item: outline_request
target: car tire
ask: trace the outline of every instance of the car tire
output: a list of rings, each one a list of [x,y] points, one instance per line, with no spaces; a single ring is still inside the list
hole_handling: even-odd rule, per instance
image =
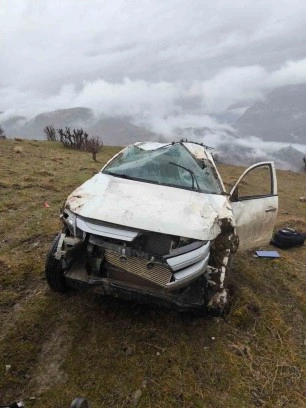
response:
[[[305,235],[294,231],[291,231],[284,229],[275,233],[274,237],[271,242],[273,246],[274,245],[280,248],[284,249],[288,249],[292,247],[299,246],[303,245],[305,240]]]
[[[45,275],[48,283],[50,287],[53,291],[62,293],[67,292],[68,288],[66,280],[64,276],[64,272],[61,261],[60,261],[55,258],[55,254],[57,250],[59,239],[60,241],[61,234],[58,234],[54,240],[52,244],[51,248],[47,255],[45,267]]]
[[[75,399],[74,399],[70,407],[71,408],[90,408],[90,404],[89,403],[86,399],[82,398],[77,398]]]

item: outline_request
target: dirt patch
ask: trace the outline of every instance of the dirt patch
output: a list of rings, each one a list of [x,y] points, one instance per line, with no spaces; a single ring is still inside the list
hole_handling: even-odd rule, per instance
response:
[[[35,289],[24,293],[21,293],[17,296],[21,296],[22,298],[21,300],[14,302],[14,305],[0,307],[1,318],[0,319],[1,330],[0,337],[0,343],[7,336],[10,330],[14,328],[18,324],[20,317],[21,312],[27,309],[27,304],[34,299],[39,297],[46,292],[46,286],[44,283],[40,283]],[[6,291],[3,291],[3,295],[5,295]]]
[[[58,327],[52,334],[48,341],[43,345],[42,350],[38,359],[38,363],[34,370],[31,382],[31,388],[36,389],[36,394],[39,395],[50,389],[59,383],[63,384],[67,381],[68,375],[62,370],[62,362],[63,362],[71,344],[71,338],[64,327]]]

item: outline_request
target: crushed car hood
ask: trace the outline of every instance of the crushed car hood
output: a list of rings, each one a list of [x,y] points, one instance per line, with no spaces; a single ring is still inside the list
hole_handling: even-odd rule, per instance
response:
[[[120,178],[101,173],[100,172],[74,191],[67,199],[66,207],[79,216],[133,228],[202,240],[213,240],[220,232],[219,220],[225,218],[233,219],[232,210],[226,197],[221,195],[207,194],[176,188]]]

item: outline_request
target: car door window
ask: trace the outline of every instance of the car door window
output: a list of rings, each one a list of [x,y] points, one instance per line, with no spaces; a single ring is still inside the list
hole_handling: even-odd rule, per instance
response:
[[[254,168],[245,174],[236,187],[232,195],[232,201],[240,201],[264,197],[268,197],[273,195],[273,178],[271,166],[268,164],[266,165],[261,165]]]

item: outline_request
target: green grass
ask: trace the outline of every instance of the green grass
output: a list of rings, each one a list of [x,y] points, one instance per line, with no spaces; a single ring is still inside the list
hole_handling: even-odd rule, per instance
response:
[[[236,257],[230,283],[232,294],[231,310],[225,319],[208,317],[203,318],[116,299],[110,299],[87,293],[71,292],[63,296],[50,292],[44,277],[44,260],[52,239],[60,229],[59,209],[70,192],[95,173],[119,148],[107,147],[98,156],[99,164],[93,161],[90,154],[66,149],[58,143],[8,140],[0,142],[0,341],[0,404],[22,397],[28,407],[67,408],[74,397],[82,395],[91,399],[93,408],[134,406],[136,390],[140,395],[137,407],[205,407],[209,408],[266,407],[306,407],[305,345],[306,333],[305,271],[306,261],[305,247],[280,252],[282,258],[275,260],[255,259],[252,252],[241,253]],[[290,226],[306,230],[306,203],[299,202],[299,197],[305,194],[306,175],[279,171],[280,208],[277,227]],[[227,183],[231,184],[242,173],[242,168],[222,165],[220,170]],[[21,154],[13,150],[16,145],[21,146]],[[5,365],[12,366],[7,372]],[[44,207],[46,201],[51,208]]]

